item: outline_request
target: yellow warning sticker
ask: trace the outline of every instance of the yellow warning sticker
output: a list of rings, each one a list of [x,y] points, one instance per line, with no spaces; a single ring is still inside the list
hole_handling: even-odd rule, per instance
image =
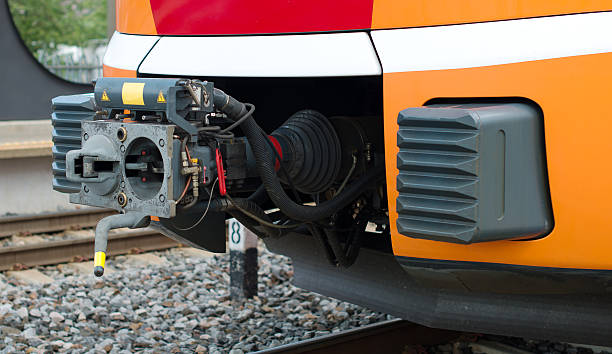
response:
[[[162,90],[160,90],[157,98],[157,103],[166,103],[166,100],[163,94]]]
[[[104,89],[102,95],[101,100],[104,101],[110,101],[110,99],[107,93],[106,89]]]
[[[144,106],[144,99],[143,95],[145,83],[125,82],[122,87],[122,98],[123,104],[130,105],[140,105]]]

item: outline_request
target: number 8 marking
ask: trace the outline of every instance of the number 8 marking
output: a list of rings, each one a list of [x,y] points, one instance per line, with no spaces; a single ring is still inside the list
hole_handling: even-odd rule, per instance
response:
[[[231,228],[232,228],[231,239],[233,243],[237,244],[240,242],[241,238],[240,232],[241,226],[238,222],[233,222]]]

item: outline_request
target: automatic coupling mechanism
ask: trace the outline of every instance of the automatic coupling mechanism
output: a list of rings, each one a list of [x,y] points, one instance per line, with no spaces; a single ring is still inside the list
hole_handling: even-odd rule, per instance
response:
[[[219,252],[225,251],[224,220],[227,212],[261,237],[277,237],[305,222],[318,221],[330,217],[347,206],[383,176],[383,164],[371,159],[368,129],[361,129],[354,120],[330,120],[320,113],[312,110],[298,111],[268,136],[253,119],[254,106],[237,100],[214,87],[211,82],[187,79],[102,78],[97,80],[94,94],[57,97],[53,99],[54,189],[70,194],[70,201],[74,203],[114,209],[121,213],[102,219],[96,228],[95,249],[95,275],[103,275],[109,229],[123,227],[137,228],[150,225],[182,243]],[[261,205],[272,203],[281,211],[277,214],[265,213]],[[316,196],[316,205],[305,205],[299,195]],[[341,139],[336,132],[336,125],[351,132]],[[293,198],[285,193],[287,186],[291,187]]]
[[[189,203],[194,204],[198,201],[201,187],[208,186],[213,179],[214,167],[213,153],[208,145],[198,145],[199,136],[198,129],[209,124],[207,115],[213,112],[212,97],[212,84],[198,81],[171,79],[130,79],[102,78],[97,81],[91,109],[93,114],[80,121],[80,147],[65,152],[65,177],[68,183],[79,186],[77,190],[71,190],[70,201],[74,203],[116,209],[120,214],[104,218],[97,224],[95,240],[94,274],[99,276],[103,275],[109,229],[124,227],[137,228],[149,226],[151,215],[168,219],[176,216],[177,208]],[[54,98],[54,123],[63,123],[60,119],[67,108],[83,112],[83,106],[67,105],[66,101],[84,102],[71,96]]]

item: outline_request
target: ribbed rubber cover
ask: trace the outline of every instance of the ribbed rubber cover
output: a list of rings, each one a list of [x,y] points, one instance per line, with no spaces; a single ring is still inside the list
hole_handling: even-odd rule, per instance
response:
[[[430,112],[425,109],[416,108],[403,110],[398,117],[399,130],[397,136],[397,144],[400,149],[396,159],[399,172],[397,179],[397,209],[398,215],[397,224],[398,230],[401,234],[415,237],[442,240],[470,240],[477,232],[478,210],[479,203],[477,194],[479,180],[478,173],[479,159],[478,144],[479,134],[478,123],[473,117],[461,110],[447,110],[444,115],[429,116]]]
[[[71,182],[66,179],[66,152],[81,148],[81,122],[84,120],[93,120],[95,113],[95,103],[93,94],[82,94],[80,95],[60,96],[52,99],[53,110],[52,117],[52,123],[53,127],[52,136],[53,145],[52,149],[53,163],[52,161],[53,181],[53,189],[60,192],[69,193],[77,193],[80,189],[80,183]]]
[[[327,190],[335,180],[340,170],[342,159],[340,141],[333,126],[325,116],[315,110],[301,110],[292,115],[284,124],[272,133],[273,136],[283,136],[292,144],[294,157],[289,164],[288,172],[296,189],[301,192],[309,194],[315,194]]]

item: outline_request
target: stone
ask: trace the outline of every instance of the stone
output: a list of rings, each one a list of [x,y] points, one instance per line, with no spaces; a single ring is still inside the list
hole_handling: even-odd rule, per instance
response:
[[[29,328],[24,331],[23,330],[22,336],[23,334],[24,338],[28,339],[32,338],[37,337],[37,334],[35,328]]]
[[[114,321],[124,321],[125,319],[125,317],[119,312],[114,312],[109,314],[110,319]]]
[[[49,316],[52,322],[58,324],[65,320],[64,316],[63,316],[57,312],[54,311],[50,313]]]
[[[113,349],[114,345],[114,341],[111,339],[105,339],[97,345],[96,348],[101,348],[99,349],[103,350],[108,353],[109,352]]]
[[[44,343],[39,337],[35,336],[33,337],[27,338],[26,341],[31,347],[36,347]]]
[[[21,334],[21,331],[18,329],[13,327],[7,326],[2,325],[1,327],[0,325],[0,333],[4,335],[17,335]]]
[[[23,307],[20,307],[16,312],[19,317],[24,320],[28,318],[28,312],[27,308]]]
[[[0,317],[3,317],[9,313],[13,312],[14,310],[12,304],[8,303],[10,304],[6,304],[0,305]]]

